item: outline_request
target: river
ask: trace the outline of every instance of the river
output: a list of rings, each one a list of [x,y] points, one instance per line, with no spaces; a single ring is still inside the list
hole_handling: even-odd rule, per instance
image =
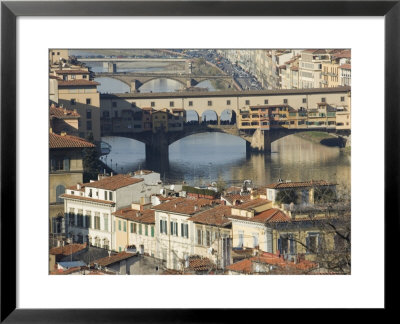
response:
[[[169,183],[180,183],[184,181],[189,184],[201,185],[208,184],[213,181],[222,180],[228,185],[240,184],[247,179],[251,179],[253,183],[260,186],[276,181],[280,178],[286,180],[298,181],[317,180],[322,179],[336,183],[343,187],[350,187],[351,169],[351,162],[350,155],[342,152],[338,147],[328,147],[305,140],[294,135],[287,136],[273,143],[271,154],[255,154],[247,155],[245,141],[237,137],[220,133],[203,133],[186,137],[169,146],[169,165],[163,165],[162,179]],[[118,172],[124,172],[148,168],[145,159],[145,145],[132,139],[117,137],[102,137],[103,141],[111,145],[112,149],[110,154],[101,159]],[[166,79],[159,79],[147,83],[140,88],[141,92],[162,92],[180,90],[183,86],[175,81]],[[107,78],[96,78],[101,84],[99,92],[120,93],[129,92],[129,87],[120,81]],[[166,67],[161,66],[145,66],[135,63],[136,65],[124,65],[124,71],[159,71]],[[198,86],[215,90],[210,82],[206,81]],[[93,71],[98,72],[103,68],[98,64],[91,63]],[[211,114],[206,119],[214,119]]]

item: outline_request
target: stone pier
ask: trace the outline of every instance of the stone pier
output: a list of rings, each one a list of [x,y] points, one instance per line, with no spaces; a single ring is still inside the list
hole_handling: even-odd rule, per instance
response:
[[[252,152],[267,153],[271,153],[271,142],[270,131],[268,130],[263,130],[257,129],[254,133],[252,137],[251,142],[246,142],[246,151]]]

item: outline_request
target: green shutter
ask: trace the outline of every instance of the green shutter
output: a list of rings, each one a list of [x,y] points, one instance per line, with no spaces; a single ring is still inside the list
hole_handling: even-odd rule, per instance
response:
[[[154,226],[151,226],[151,236],[154,237]]]

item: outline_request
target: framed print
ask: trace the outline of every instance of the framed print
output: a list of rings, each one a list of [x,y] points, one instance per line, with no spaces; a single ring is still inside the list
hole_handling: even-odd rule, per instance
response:
[[[223,322],[241,309],[258,308],[257,314],[268,308],[390,308],[393,302],[388,296],[389,262],[398,228],[388,216],[397,212],[393,204],[398,198],[399,46],[399,1],[128,1],[118,2],[4,1],[1,7],[2,22],[1,175],[1,320],[7,322],[79,322],[98,321]],[[349,185],[347,205],[339,197],[338,183],[343,180]],[[338,147],[325,149],[302,142],[307,140]],[[139,150],[122,138],[142,142]],[[345,233],[338,230],[346,227],[339,215],[349,215]],[[227,138],[232,135],[244,145],[237,145]],[[344,248],[339,239],[344,236],[350,243]],[[344,257],[332,265],[340,249]],[[321,221],[335,214],[333,223]],[[203,308],[215,308],[211,317]],[[329,227],[329,232],[323,232],[321,223]],[[302,298],[290,298],[301,291]],[[366,280],[370,290],[364,291]]]

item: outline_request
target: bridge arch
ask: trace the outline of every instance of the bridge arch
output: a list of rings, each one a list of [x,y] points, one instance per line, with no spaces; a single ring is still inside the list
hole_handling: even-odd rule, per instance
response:
[[[167,80],[171,80],[181,84],[181,85],[186,86],[186,81],[180,78],[176,78],[172,76],[171,77],[167,77],[163,76],[161,77],[155,76],[155,77],[143,79],[139,77],[139,78],[135,79],[141,82],[141,87],[140,85],[139,90],[143,85],[147,84],[152,81],[157,80],[163,80],[163,79]]]
[[[220,117],[221,125],[227,125],[225,124],[231,125],[235,125],[237,120],[236,118],[237,114],[236,114],[235,110],[231,109],[226,109],[221,112]]]
[[[207,109],[209,110],[204,110],[201,115],[201,123],[203,124],[207,124],[216,125],[219,123],[219,119],[220,117],[216,111],[211,109]]]

